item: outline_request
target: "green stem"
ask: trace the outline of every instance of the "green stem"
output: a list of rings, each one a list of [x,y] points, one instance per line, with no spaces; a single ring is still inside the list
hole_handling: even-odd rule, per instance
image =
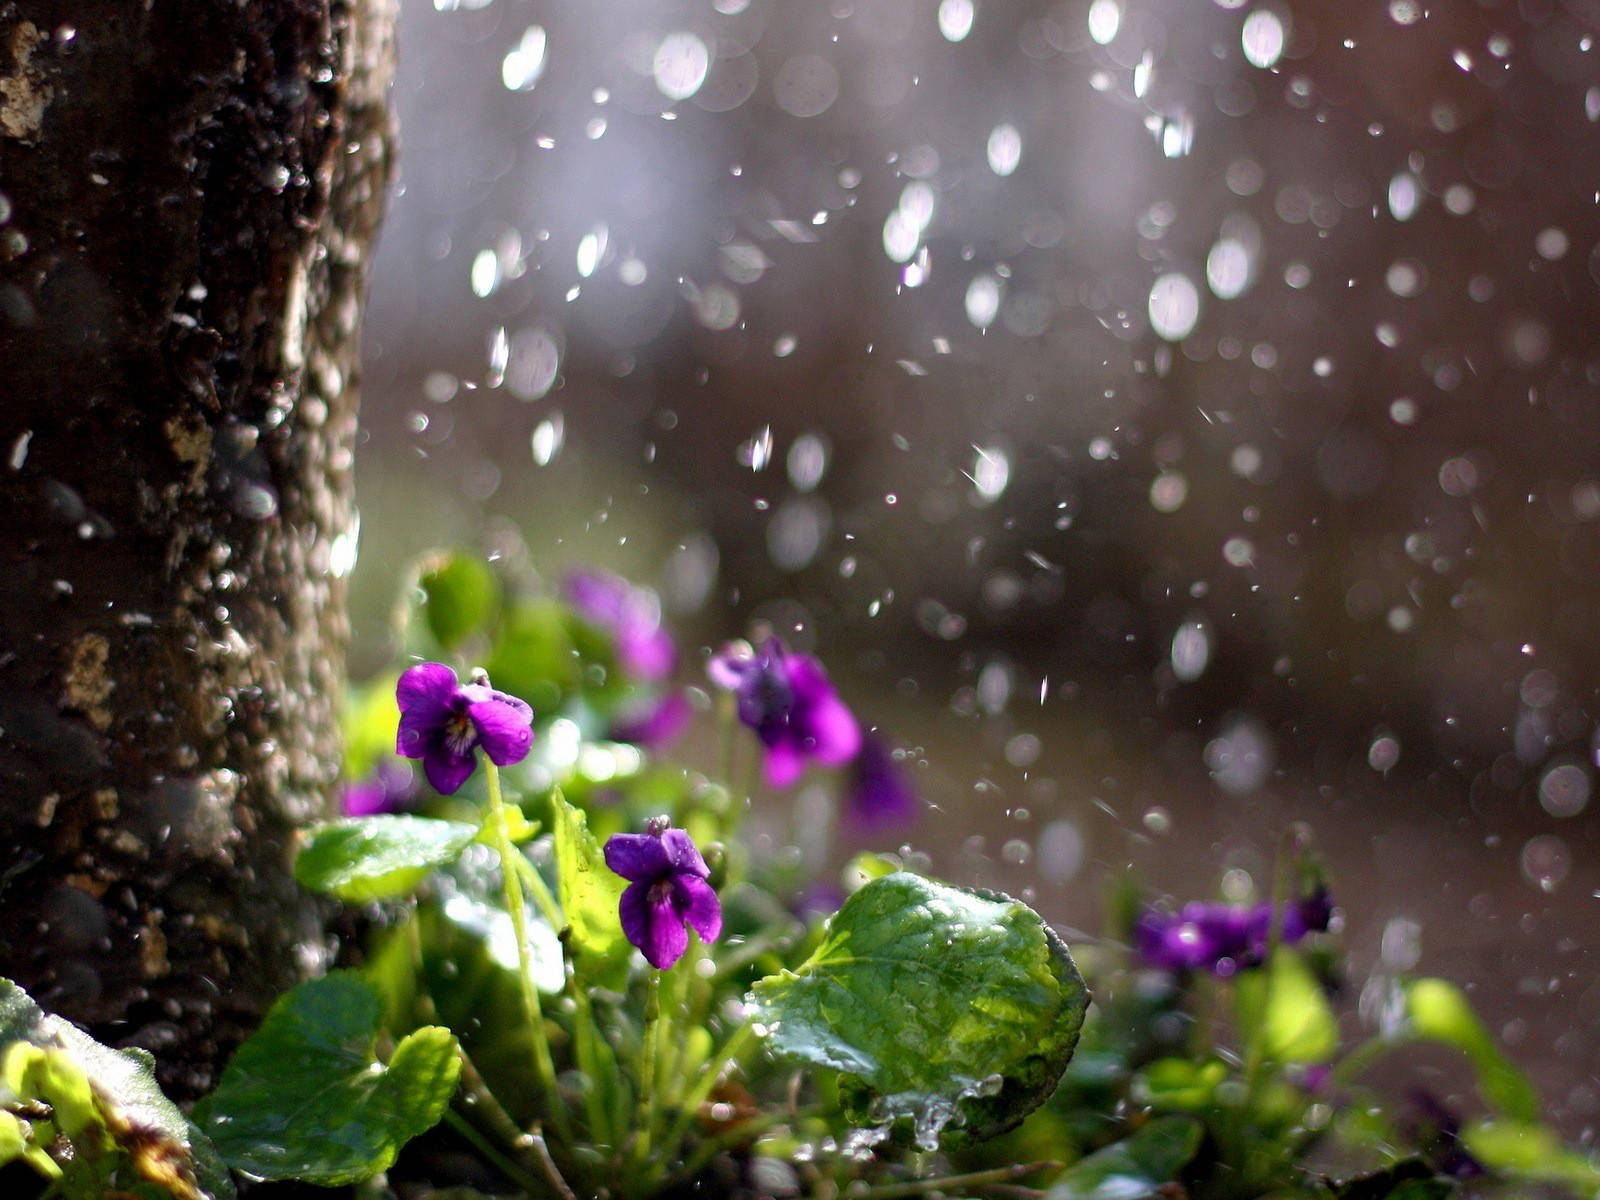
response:
[[[453,1109],[445,1109],[444,1121],[506,1178],[531,1195],[548,1194],[548,1189],[495,1148],[471,1123]]]
[[[752,1142],[768,1129],[818,1115],[824,1111],[822,1105],[812,1105],[795,1111],[781,1110],[764,1114],[742,1122],[701,1143],[683,1166],[673,1174],[669,1183],[676,1185],[690,1183],[717,1155],[730,1148]]]
[[[520,873],[515,864],[523,856],[512,846],[508,833],[497,767],[485,758],[486,776],[495,846],[501,860],[504,898],[512,922],[518,955],[520,987],[534,1053],[536,1071],[552,1124],[570,1146],[572,1137],[567,1115],[558,1091],[553,1061],[545,1030],[537,988],[533,981],[526,929],[526,915]]]
[[[565,919],[555,898],[537,869],[524,854],[517,853],[514,859],[518,873],[540,911],[552,929],[559,930],[565,926]]]
[[[743,1052],[746,1044],[753,1034],[753,1018],[747,1018],[734,1032],[719,1050],[710,1057],[697,1080],[685,1097],[683,1107],[669,1133],[666,1144],[674,1148],[681,1145],[690,1125],[710,1094],[722,1072],[724,1064],[737,1059]]]
[[[657,1044],[660,1026],[660,972],[652,969],[647,978],[644,1012],[644,1023],[638,1060],[637,1133],[634,1150],[635,1161],[642,1166],[648,1162],[657,1105],[655,1071],[658,1054]]]
[[[590,1140],[600,1145],[615,1145],[619,1133],[611,1129],[599,1082],[602,1074],[596,1046],[597,1031],[594,1024],[593,1009],[587,988],[575,985],[575,976],[569,973],[567,984],[575,1005],[574,1044],[579,1066],[586,1080],[585,1103]]]

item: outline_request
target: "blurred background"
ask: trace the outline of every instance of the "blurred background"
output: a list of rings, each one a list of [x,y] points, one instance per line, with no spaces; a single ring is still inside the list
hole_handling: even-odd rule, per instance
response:
[[[1600,1111],[1600,805],[1594,794],[1600,686],[1600,10],[1596,0],[1347,3],[1317,0],[589,0],[406,0],[398,90],[403,162],[375,273],[366,336],[354,670],[372,672],[393,653],[387,615],[409,557],[436,544],[525,556],[552,582],[579,562],[608,566],[659,589],[695,682],[709,648],[761,621],[824,658],[854,709],[903,749],[924,810],[903,839],[942,875],[1023,895],[1067,931],[1096,931],[1104,885],[1131,864],[1154,889],[1181,899],[1262,893],[1282,830],[1304,821],[1326,861],[1352,958],[1348,1021],[1372,1020],[1385,973],[1412,967],[1462,981],[1569,1136],[1592,1142]],[[824,779],[771,801],[757,824],[764,853],[793,841],[835,863],[853,844],[830,827]]]

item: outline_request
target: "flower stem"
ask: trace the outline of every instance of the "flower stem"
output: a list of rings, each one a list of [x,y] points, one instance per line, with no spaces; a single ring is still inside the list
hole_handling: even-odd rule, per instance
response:
[[[648,974],[643,1016],[644,1020],[638,1063],[639,1089],[637,1100],[637,1139],[634,1147],[636,1160],[641,1166],[648,1162],[657,1109],[656,1070],[660,1024],[660,971],[652,970]]]
[[[709,1058],[696,1082],[685,1097],[683,1106],[667,1138],[667,1145],[674,1148],[680,1145],[690,1125],[709,1096],[723,1070],[724,1064],[737,1059],[743,1053],[746,1044],[753,1034],[753,1018],[747,1018],[729,1037],[722,1047]]]
[[[501,859],[504,899],[512,922],[518,955],[520,984],[539,1083],[544,1093],[551,1122],[564,1141],[570,1144],[572,1140],[570,1125],[557,1087],[554,1066],[545,1030],[537,988],[533,981],[526,929],[526,916],[520,874],[515,861],[522,856],[512,845],[508,833],[498,771],[494,764],[486,758],[485,764],[494,845]]]
[[[933,1191],[959,1190],[991,1184],[1005,1183],[1022,1178],[1037,1171],[1058,1168],[1061,1164],[1052,1160],[993,1168],[960,1175],[937,1177],[876,1186],[851,1194],[873,1200],[886,1200],[923,1195]]]

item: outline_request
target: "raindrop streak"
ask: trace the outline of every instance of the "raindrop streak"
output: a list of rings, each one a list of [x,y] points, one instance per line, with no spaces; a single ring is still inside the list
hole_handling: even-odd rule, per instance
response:
[[[576,253],[576,267],[579,275],[584,278],[591,277],[604,257],[608,242],[608,227],[602,223],[596,225],[580,239]]]
[[[1202,617],[1190,617],[1180,624],[1173,636],[1170,651],[1170,661],[1175,676],[1181,682],[1193,682],[1201,677],[1209,663],[1212,651],[1212,641],[1209,623]]]

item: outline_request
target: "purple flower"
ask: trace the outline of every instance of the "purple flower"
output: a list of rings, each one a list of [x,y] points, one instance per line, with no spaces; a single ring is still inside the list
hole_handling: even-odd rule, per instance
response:
[[[451,795],[468,779],[475,766],[475,750],[481,747],[495,765],[509,766],[525,758],[532,742],[532,710],[524,701],[490,688],[486,676],[475,676],[472,682],[461,686],[452,668],[440,663],[421,663],[406,670],[399,679],[396,692],[401,715],[397,734],[396,753],[408,758],[420,758],[430,784],[441,794]]]
[[[608,735],[614,740],[633,743],[658,753],[677,740],[687,727],[693,715],[693,708],[683,691],[674,691],[641,703],[625,703],[614,718]]]
[[[780,640],[770,637],[756,648],[737,642],[711,659],[707,672],[715,685],[735,693],[740,721],[755,730],[766,751],[766,778],[773,787],[787,787],[798,779],[808,759],[829,766],[841,766],[856,756],[863,740],[855,718],[839,698],[819,661],[805,654],[787,654]]]
[[[1147,908],[1135,923],[1134,941],[1140,955],[1149,964],[1172,972],[1202,970],[1225,977],[1242,968],[1259,965],[1266,958],[1273,908],[1269,901],[1251,907],[1192,901],[1174,915]],[[1287,904],[1280,933],[1283,944],[1296,944],[1310,932],[1328,929],[1332,913],[1331,897],[1320,885],[1312,892]]]
[[[853,762],[845,812],[848,822],[859,831],[868,833],[907,827],[915,822],[919,806],[918,797],[895,760],[887,744],[879,737],[869,733],[862,738],[860,750]]]
[[[635,586],[619,576],[598,570],[588,569],[574,572],[566,579],[563,590],[567,601],[585,620],[608,633],[613,640],[619,664],[633,679],[643,682],[657,682],[671,673],[676,655],[673,639],[662,629],[659,599],[653,591]]]
[[[416,789],[411,767],[407,764],[386,758],[366,778],[346,785],[341,796],[341,807],[344,815],[353,817],[397,812],[408,807],[413,799]]]
[[[687,832],[669,827],[665,817],[652,819],[645,834],[617,834],[610,837],[604,847],[604,859],[611,870],[631,882],[621,896],[619,912],[624,935],[656,969],[666,970],[675,964],[688,947],[687,927],[693,927],[704,942],[714,941],[720,935],[722,919],[719,899],[708,881],[709,869]]]

